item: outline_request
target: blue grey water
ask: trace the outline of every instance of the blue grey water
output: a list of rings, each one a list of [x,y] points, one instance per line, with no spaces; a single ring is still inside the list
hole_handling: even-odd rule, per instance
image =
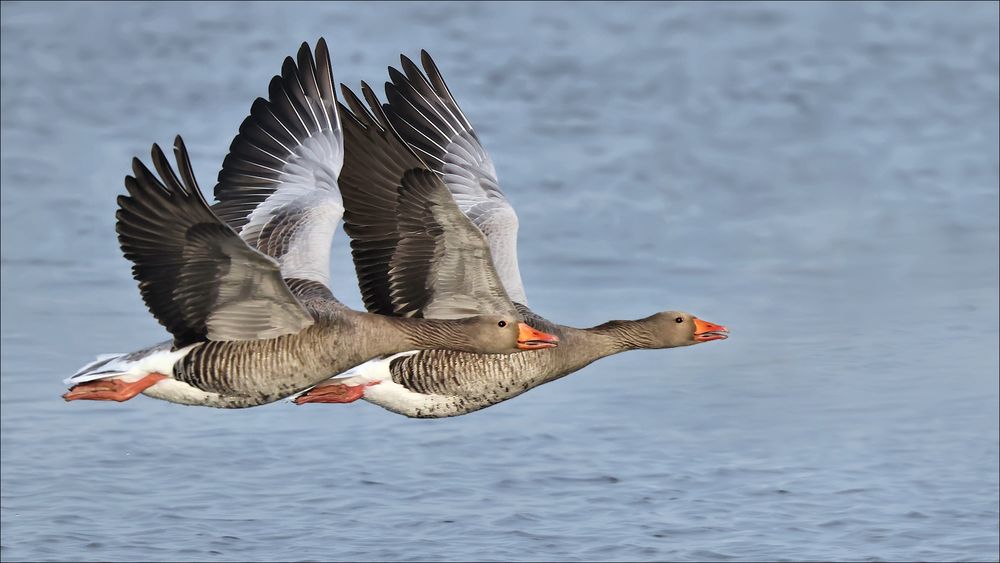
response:
[[[411,560],[998,560],[998,510],[998,4],[677,3],[2,4],[2,560],[140,561]],[[236,412],[181,406],[138,397],[126,403],[62,402],[62,379],[98,353],[124,352],[161,340],[166,334],[145,310],[114,236],[114,211],[131,158],[184,134],[206,193],[243,116],[287,55],[323,35],[331,43],[337,80],[381,84],[400,53],[429,49],[489,149],[520,219],[521,267],[532,306],[554,320],[579,327],[678,307],[731,328],[732,338],[690,348],[620,355],[490,409],[450,420],[409,420],[368,404],[295,406],[286,402]],[[361,307],[343,231],[335,241],[332,273],[337,296]]]

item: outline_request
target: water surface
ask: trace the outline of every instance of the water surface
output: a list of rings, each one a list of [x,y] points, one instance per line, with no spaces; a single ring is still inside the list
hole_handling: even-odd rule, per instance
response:
[[[2,418],[2,560],[415,560],[998,560],[998,514],[998,9],[996,4],[559,4],[69,4],[2,4]],[[476,414],[445,420],[409,420],[365,403],[298,407],[284,402],[238,412],[185,407],[140,397],[126,403],[62,402],[60,380],[98,353],[128,351],[164,339],[165,333],[146,312],[114,236],[114,210],[131,157],[183,133],[206,194],[242,118],[287,54],[323,35],[331,43],[337,80],[381,84],[400,53],[429,49],[490,152],[520,219],[521,267],[531,305],[549,318],[578,327],[677,307],[732,328],[732,339],[684,349],[624,354]],[[343,232],[333,247],[333,290],[347,304],[361,306]]]

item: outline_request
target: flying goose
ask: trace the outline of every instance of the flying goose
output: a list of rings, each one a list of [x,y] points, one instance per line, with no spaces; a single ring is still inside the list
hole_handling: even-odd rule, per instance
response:
[[[517,216],[499,186],[493,163],[465,115],[458,106],[430,56],[422,50],[421,57],[426,76],[406,56],[401,57],[403,72],[389,67],[391,82],[386,83],[387,104],[381,104],[367,83],[361,86],[368,108],[347,88],[341,85],[348,108],[340,106],[345,118],[347,145],[341,188],[345,203],[345,229],[352,239],[352,253],[367,310],[388,315],[433,317],[434,307],[420,308],[402,299],[411,280],[397,276],[392,264],[405,249],[402,240],[412,219],[402,206],[393,206],[399,179],[426,165],[438,176],[435,183],[425,178],[426,199],[438,201],[450,194],[458,207],[485,235],[500,278],[524,322],[560,337],[559,347],[530,354],[509,355],[481,354],[450,350],[411,351],[364,364],[315,387],[293,399],[298,405],[313,402],[344,403],[362,399],[408,417],[434,418],[461,415],[505,401],[535,387],[567,375],[603,357],[630,350],[680,347],[727,338],[728,329],[680,311],[664,311],[639,320],[614,320],[585,330],[552,323],[529,310],[520,276],[516,252]],[[435,254],[435,261],[464,262],[466,254],[474,255],[482,250],[465,246],[452,250],[451,238],[460,236],[445,227],[456,213],[442,204],[442,213],[450,217],[437,223],[439,246],[450,250]],[[436,276],[430,293],[459,291],[467,278]]]
[[[133,273],[148,309],[174,339],[134,353],[103,355],[65,381],[73,387],[63,398],[124,401],[140,393],[178,403],[228,408],[257,406],[290,396],[364,361],[401,352],[428,348],[502,354],[553,347],[558,339],[520,322],[514,307],[500,290],[492,303],[478,304],[456,288],[453,297],[463,305],[446,319],[413,319],[353,311],[338,301],[328,288],[330,241],[344,209],[337,183],[343,161],[343,136],[326,42],[320,39],[314,56],[305,42],[298,52],[297,63],[289,56],[269,86],[269,100],[257,98],[225,158],[214,193],[219,202],[210,208],[196,183],[182,138],[175,138],[176,172],[157,144],[151,149],[155,175],[139,159],[133,159],[133,174],[124,180],[129,195],[118,197],[117,233],[124,256],[133,262]],[[399,245],[414,249],[408,268],[419,269],[427,234],[416,230],[399,237]],[[424,304],[427,300],[419,289],[409,288],[405,298]],[[485,273],[493,268],[488,255],[476,267]]]

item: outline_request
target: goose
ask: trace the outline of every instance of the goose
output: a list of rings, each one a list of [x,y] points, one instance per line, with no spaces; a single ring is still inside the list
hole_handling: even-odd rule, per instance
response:
[[[337,300],[329,289],[329,254],[333,234],[344,209],[337,184],[343,160],[343,135],[326,41],[319,40],[314,56],[305,42],[294,59],[286,57],[281,73],[270,81],[269,101],[258,97],[230,147],[214,191],[219,203],[209,207],[196,182],[189,155],[180,136],[174,140],[176,172],[158,145],[153,145],[151,155],[156,176],[138,159],[132,159],[133,174],[125,178],[127,193],[118,197],[117,232],[122,252],[133,264],[132,272],[148,310],[170,333],[173,339],[133,353],[102,355],[64,382],[71,387],[64,400],[128,400],[139,394],[177,403],[225,408],[253,407],[288,397],[364,361],[401,352],[429,348],[503,354],[554,347],[558,339],[520,322],[513,305],[501,291],[492,303],[480,304],[456,291],[463,306],[447,319],[413,319],[354,311]],[[420,255],[426,236],[416,232],[399,240]],[[493,267],[486,255],[477,269],[486,273]],[[421,291],[412,290],[407,298],[422,300]]]
[[[438,249],[430,266],[434,271],[431,292],[454,292],[466,287],[468,277],[450,276],[446,263],[462,263],[467,255],[490,253],[505,291],[513,300],[522,321],[560,338],[559,347],[521,355],[479,354],[453,350],[411,351],[368,362],[320,384],[292,399],[296,403],[348,403],[361,399],[407,417],[434,418],[462,415],[494,405],[576,371],[601,358],[631,350],[681,347],[728,338],[728,329],[682,311],[663,311],[638,320],[615,320],[584,329],[560,325],[543,318],[529,308],[520,275],[516,251],[517,215],[499,186],[493,163],[463,112],[459,108],[431,57],[424,51],[420,54],[425,75],[406,56],[401,57],[403,72],[389,67],[391,82],[386,83],[387,104],[381,104],[369,85],[362,83],[361,90],[368,107],[348,88],[341,85],[346,108],[342,104],[347,145],[341,188],[345,204],[345,230],[351,238],[352,253],[366,309],[386,315],[434,317],[434,307],[403,299],[408,291],[421,289],[420,280],[400,275],[393,262],[407,253],[403,239],[414,221],[402,204],[395,186],[415,169],[429,168],[435,175],[425,179],[428,201],[452,201],[454,205],[439,204],[434,214],[442,216],[430,227],[438,233]],[[450,227],[464,214],[485,235],[488,247],[482,249],[454,243],[465,235]]]

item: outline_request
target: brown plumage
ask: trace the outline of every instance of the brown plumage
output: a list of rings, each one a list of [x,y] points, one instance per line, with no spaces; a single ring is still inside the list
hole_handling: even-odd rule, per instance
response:
[[[330,242],[343,210],[336,180],[343,160],[343,138],[325,41],[319,40],[315,58],[305,43],[298,52],[298,64],[289,57],[269,87],[270,100],[257,99],[223,163],[215,193],[220,202],[211,208],[198,189],[185,146],[179,136],[174,146],[178,175],[158,146],[153,145],[152,160],[157,175],[135,158],[132,173],[125,181],[128,195],[119,197],[118,237],[148,309],[172,335],[174,340],[136,353],[101,359],[87,366],[67,381],[75,386],[65,398],[125,400],[141,391],[151,396],[180,403],[227,407],[255,406],[286,397],[367,360],[413,349],[444,348],[503,354],[536,347],[529,339],[553,340],[521,324],[509,300],[503,310],[469,308],[452,320],[397,318],[351,310],[335,299],[328,287]],[[419,249],[426,246],[418,229],[400,236],[399,243]],[[408,288],[407,298],[422,305],[429,297]]]
[[[302,395],[295,402],[322,402],[337,387],[363,387],[363,399],[411,417],[439,417],[465,414],[511,398],[530,389],[572,373],[601,358],[628,350],[680,347],[726,337],[727,330],[683,312],[667,311],[634,321],[612,321],[584,330],[552,323],[528,309],[516,258],[517,217],[499,186],[492,162],[427,52],[421,52],[425,75],[405,56],[401,58],[404,73],[390,68],[391,82],[386,83],[387,104],[381,104],[369,86],[363,83],[361,90],[368,107],[344,86],[346,153],[341,185],[345,206],[345,230],[351,236],[354,260],[367,308],[389,314],[435,316],[429,308],[413,309],[401,285],[428,286],[427,294],[461,292],[488,297],[491,291],[473,283],[467,270],[460,275],[437,257],[423,269],[434,274],[400,279],[391,266],[406,250],[399,237],[416,220],[431,224],[439,248],[462,248],[448,255],[452,262],[488,251],[506,291],[514,298],[519,316],[533,326],[560,337],[560,347],[527,354],[505,356],[430,349],[365,364]],[[425,200],[439,202],[448,193],[457,205],[441,207],[441,216],[433,220],[401,205],[406,188],[400,180],[416,167],[426,167],[438,177],[424,186]],[[464,214],[486,237],[477,241],[445,225],[461,223],[456,215]]]

